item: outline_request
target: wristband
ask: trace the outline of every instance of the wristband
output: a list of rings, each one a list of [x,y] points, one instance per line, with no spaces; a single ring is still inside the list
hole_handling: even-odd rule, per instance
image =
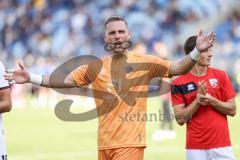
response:
[[[39,75],[30,73],[29,82],[33,84],[41,86],[43,82],[43,75]]]
[[[200,53],[196,47],[195,47],[193,51],[190,52],[190,56],[193,61],[197,62],[199,59]]]

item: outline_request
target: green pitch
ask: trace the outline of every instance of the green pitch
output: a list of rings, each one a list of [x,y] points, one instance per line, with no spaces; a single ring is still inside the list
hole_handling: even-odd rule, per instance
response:
[[[10,113],[4,114],[3,118],[5,131],[5,137],[7,145],[8,157],[11,160],[97,160],[97,154],[97,119],[85,122],[65,122],[58,119],[55,115],[53,109],[47,108],[33,108],[30,100],[26,108],[13,109]],[[154,131],[158,130],[159,122],[147,122],[147,142],[148,146],[145,152],[145,160],[154,160],[158,159],[165,160],[185,160],[185,126],[181,127],[174,122],[174,128],[177,133],[176,139],[157,142],[152,141],[151,137]],[[240,133],[240,112],[238,108],[238,114],[233,118],[229,118],[229,123],[232,143],[236,159],[240,159],[240,141],[239,137]],[[148,112],[152,113],[157,112],[160,107],[159,98],[152,98],[148,100]],[[239,99],[237,107],[240,106]]]

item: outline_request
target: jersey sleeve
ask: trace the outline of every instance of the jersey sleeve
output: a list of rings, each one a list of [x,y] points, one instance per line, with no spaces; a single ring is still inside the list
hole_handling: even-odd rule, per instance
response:
[[[4,88],[9,86],[8,81],[4,79],[4,75],[5,69],[2,63],[0,61],[0,89]]]
[[[161,59],[161,58],[153,56],[148,56],[150,57],[147,57],[149,65],[150,76],[151,78],[158,77],[164,77],[168,78],[169,76],[169,72],[171,61]]]
[[[228,76],[224,71],[221,80],[222,78],[222,84],[223,96],[223,100],[226,101],[229,99],[233,98],[237,95],[236,94],[233,88],[231,81]]]
[[[181,104],[186,104],[185,99],[184,101],[184,97],[183,95],[181,86],[179,85],[174,81],[173,81],[171,85],[171,96],[172,106],[173,106]]]
[[[89,77],[90,71],[88,65],[84,65],[80,67],[75,70],[71,73],[72,77],[77,85],[78,87],[82,87],[91,83],[91,81]]]

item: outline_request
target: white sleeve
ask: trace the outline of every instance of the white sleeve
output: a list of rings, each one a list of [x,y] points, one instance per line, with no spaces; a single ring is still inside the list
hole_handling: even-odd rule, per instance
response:
[[[0,61],[0,89],[5,87],[9,86],[8,81],[4,79],[4,75],[5,69],[2,63]]]

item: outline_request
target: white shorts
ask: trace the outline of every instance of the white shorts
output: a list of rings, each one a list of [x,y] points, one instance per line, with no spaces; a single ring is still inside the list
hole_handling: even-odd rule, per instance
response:
[[[186,159],[189,160],[235,160],[235,158],[233,152],[232,147],[220,147],[222,148],[217,148],[205,150],[191,149],[187,149],[186,152]]]

